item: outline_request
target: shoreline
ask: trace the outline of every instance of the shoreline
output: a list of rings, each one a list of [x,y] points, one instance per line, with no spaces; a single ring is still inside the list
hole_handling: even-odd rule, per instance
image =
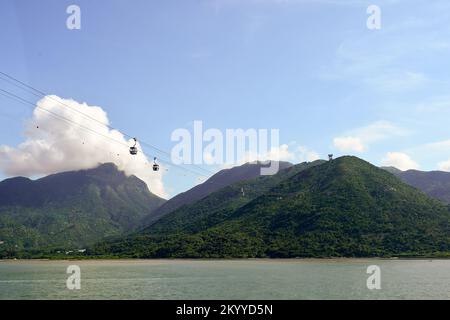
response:
[[[325,257],[323,258],[247,258],[213,258],[209,259],[177,258],[150,258],[146,259],[142,258],[116,258],[80,259],[76,258],[60,259],[47,259],[43,258],[29,259],[0,259],[0,263],[5,263],[38,262],[115,262],[135,262],[139,263],[150,262],[218,262],[216,261],[225,262],[246,262],[250,261],[261,262],[296,262],[294,261],[303,262],[337,262],[360,261],[409,261],[413,260],[417,261],[432,260],[439,260],[444,261],[450,259],[449,257],[394,257],[390,258],[382,257]]]

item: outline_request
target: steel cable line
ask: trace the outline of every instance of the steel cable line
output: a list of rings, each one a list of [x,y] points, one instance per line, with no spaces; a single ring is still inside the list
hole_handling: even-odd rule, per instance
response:
[[[42,91],[31,86],[1,71],[0,74],[6,77],[9,79],[0,78],[0,79],[13,85],[37,97],[46,97],[56,102],[57,104],[65,106],[70,110],[76,112],[85,118],[93,121],[111,130],[116,130],[126,137],[133,139],[135,138],[131,135],[127,134],[86,114],[70,106],[63,102],[56,99]],[[161,162],[166,163],[169,167],[173,167],[177,169],[181,169],[193,174],[197,177],[208,178],[208,175],[214,175],[215,173],[199,166],[193,164],[194,167],[205,172],[200,173],[173,163],[169,160],[158,158]],[[56,117],[74,124],[81,127],[95,134],[98,132],[82,125],[55,113],[52,112],[35,104],[9,92],[5,90],[0,89],[1,90],[34,107],[38,107]],[[171,154],[161,149],[150,144],[145,141],[139,140],[143,154],[147,157],[143,151],[142,146],[146,146],[168,156],[171,156]],[[124,145],[128,148],[130,147],[126,144],[99,133],[102,136],[117,143]],[[224,187],[224,185],[210,181],[207,183],[209,183]],[[17,85],[18,82],[22,86]],[[148,164],[151,162],[145,162]]]
[[[106,138],[122,146],[126,147],[127,151],[125,152],[128,153],[129,147],[127,143],[117,140],[103,134],[99,133],[91,128],[84,126],[83,125],[65,117],[56,113],[46,109],[34,103],[23,98],[8,91],[0,88],[0,95],[1,95],[17,102],[25,105],[33,110],[37,108],[47,113],[53,117],[68,123],[71,123],[92,134],[96,134],[104,138]],[[167,165],[166,171],[170,168],[178,169],[186,171],[188,173],[192,174],[199,180],[203,180],[202,183],[206,183],[215,185],[219,187],[219,189],[226,187],[226,185],[208,180],[208,176],[207,176],[202,173],[196,172],[187,168],[172,163],[172,162],[157,158],[158,160]],[[141,145],[141,151],[143,155],[147,158],[152,158],[147,156]],[[144,161],[144,164],[148,165],[152,163],[148,161]],[[106,150],[105,151],[112,154],[113,152]],[[121,154],[116,153],[117,157]],[[187,176],[184,173],[183,176]],[[98,147],[95,148],[99,149]]]
[[[0,88],[0,94],[6,97],[28,106],[31,106],[34,111],[35,106],[36,107],[45,112],[58,119],[68,123],[73,124],[79,127],[84,130],[88,131],[89,133],[98,135],[111,141],[126,147],[128,151],[129,145],[125,143],[98,132],[92,129],[58,114],[33,103],[33,102],[27,100],[6,90]],[[166,164],[170,167],[173,167],[179,169],[181,169],[193,174],[197,177],[199,176],[204,177],[206,176],[200,173],[178,165],[172,163],[163,159],[157,159]],[[148,157],[144,151],[141,146],[141,150],[144,156]],[[146,163],[149,164],[148,160]]]
[[[109,153],[111,157],[121,157],[120,153],[114,152],[110,150],[107,150],[97,145],[95,145],[95,150],[101,150],[105,153]],[[0,91],[0,95],[5,97],[16,101],[17,102],[21,103],[24,102],[12,96],[9,96],[3,92]],[[84,147],[88,144],[83,140],[85,139],[80,139],[81,141],[82,146]],[[142,161],[144,165],[148,165],[151,163],[147,161],[142,159],[144,161]],[[8,118],[14,121],[16,120],[13,116],[8,116]],[[35,128],[39,129],[43,128],[40,124]],[[152,191],[152,185],[148,185],[149,190]],[[54,131],[50,131],[51,134],[55,133]],[[0,116],[4,115],[0,113]],[[91,133],[93,132],[88,132]],[[127,153],[126,151],[125,154]]]
[[[74,124],[89,133],[99,135],[121,145],[126,147],[127,151],[128,152],[129,146],[125,143],[99,133],[92,129],[84,126],[71,120],[64,117],[44,108],[38,106],[38,108],[50,114],[51,116],[63,121]],[[17,102],[28,105],[33,108],[37,106],[35,104],[20,97],[11,93],[7,92],[6,90],[0,89],[0,94]],[[199,176],[204,177],[203,175],[188,169],[180,166],[176,166],[169,162],[164,160],[158,159],[163,163],[167,164],[167,168],[173,167],[176,169],[181,169],[187,171],[192,174],[194,174],[196,178]],[[141,147],[141,151],[144,156],[149,157],[145,153]],[[148,161],[144,161],[144,164],[152,164]],[[120,156],[120,153],[116,153],[117,156]],[[106,152],[112,153],[110,150]],[[37,126],[38,130],[41,127]],[[100,149],[97,147],[96,145],[96,149]]]
[[[0,95],[1,95],[17,102],[25,105],[29,107],[33,110],[37,108],[47,113],[51,116],[58,119],[68,123],[73,124],[88,132],[92,134],[96,134],[104,138],[106,138],[126,148],[128,153],[129,145],[121,141],[117,140],[105,135],[98,132],[92,129],[56,113],[46,109],[32,102],[25,99],[6,90],[0,88]],[[169,168],[172,167],[176,169],[184,170],[192,174],[197,178],[207,178],[207,176],[183,167],[164,160],[158,159],[163,163],[167,164]],[[201,183],[206,183],[215,185],[219,186],[219,190],[228,186],[215,182],[206,180]],[[97,146],[96,145],[95,149],[101,149],[108,153],[112,154],[111,150],[106,150]],[[144,157],[148,158],[143,149],[141,147],[141,151]],[[144,164],[148,165],[152,163],[144,160]],[[114,153],[119,157],[120,157],[120,153]],[[83,146],[85,143],[81,138]],[[38,130],[41,127],[37,126]]]
[[[96,122],[110,129],[111,130],[115,130],[120,132],[126,137],[131,139],[135,138],[133,136],[121,131],[90,116],[72,107],[61,101],[59,101],[51,96],[40,90],[35,88],[4,72],[0,71],[0,75],[2,75],[10,80],[5,79],[0,77],[0,79],[9,83],[21,89],[38,97],[46,97],[52,100],[61,105],[65,106],[71,110],[78,113],[84,117]],[[155,150],[161,154],[165,154],[166,156],[171,157],[172,155],[168,152],[161,149],[145,141],[139,139],[140,145],[145,145],[150,148]],[[191,165],[201,170],[209,175],[215,174],[214,173],[202,167],[193,164]],[[19,86],[17,83],[23,86],[23,87]],[[22,87],[29,89],[28,91]]]
[[[129,145],[126,143],[112,138],[108,136],[98,132],[91,128],[87,127],[83,125],[47,109],[23,98],[17,95],[6,90],[0,88],[0,95],[1,95],[17,102],[25,105],[29,107],[33,110],[37,108],[47,113],[51,116],[58,119],[68,123],[73,124],[88,132],[89,133],[98,135],[122,146],[126,147],[127,151],[125,152],[127,153],[129,149]],[[173,164],[172,162],[162,159],[158,158],[158,160],[165,164],[167,164],[168,168],[173,168],[183,170],[189,173],[194,175],[198,180],[205,180],[201,182],[215,185],[220,187],[218,188],[220,189],[228,186],[212,181],[208,181],[208,176],[202,173],[197,172],[179,165]],[[141,151],[143,155],[147,158],[152,158],[147,156],[141,145]],[[148,165],[152,163],[148,161],[144,161],[144,164]],[[102,149],[111,154],[113,153],[104,149]],[[120,156],[120,153],[116,153],[117,156]],[[98,147],[95,148],[99,149]]]

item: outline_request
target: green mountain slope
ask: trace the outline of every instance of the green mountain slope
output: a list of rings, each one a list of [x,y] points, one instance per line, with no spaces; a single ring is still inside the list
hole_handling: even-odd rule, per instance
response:
[[[143,222],[144,226],[148,226],[165,215],[176,210],[182,206],[186,206],[204,198],[212,193],[230,185],[243,181],[249,180],[261,176],[261,168],[268,166],[262,162],[256,161],[258,162],[246,163],[243,165],[221,170],[212,176],[205,182],[194,187],[185,192],[179,194],[169,200],[146,217]],[[279,161],[278,164],[280,171],[293,166],[291,163]]]
[[[197,232],[227,220],[231,216],[233,212],[242,207],[251,201],[267,192],[282,181],[297,174],[302,171],[325,162],[323,160],[319,160],[308,163],[303,163],[280,170],[276,175],[270,176],[262,176],[258,174],[258,178],[249,179],[232,184],[190,205],[186,205],[172,212],[167,216],[161,218],[150,226],[144,229],[141,233],[148,234],[169,234],[173,232]]]
[[[145,183],[134,176],[128,177],[113,164],[104,164],[95,169],[67,172],[51,175],[34,181],[24,178],[13,178],[0,182],[0,251],[7,252],[12,252],[23,249],[52,247],[71,248],[79,248],[109,236],[117,236],[133,230],[140,226],[141,219],[165,201],[149,192]]]
[[[192,205],[168,214],[141,233],[120,240],[99,243],[89,251],[93,256],[102,254],[141,257],[303,257],[419,255],[444,254],[450,252],[450,212],[448,207],[407,185],[390,173],[354,157],[342,157],[331,162],[321,163],[283,177],[279,175],[252,182],[247,189],[255,188],[256,193],[247,200],[239,199],[240,185],[233,185],[211,195]]]
[[[446,203],[450,204],[450,172],[437,171],[433,171],[425,172],[426,171],[413,170],[401,171],[397,169],[394,173],[399,178],[406,183],[422,191],[428,195],[433,198],[438,199]]]

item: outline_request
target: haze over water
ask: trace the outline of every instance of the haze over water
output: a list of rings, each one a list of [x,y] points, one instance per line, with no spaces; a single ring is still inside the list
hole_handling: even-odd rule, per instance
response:
[[[400,260],[354,259],[308,260],[131,260],[93,261],[0,261],[0,299],[450,299],[450,260]],[[74,264],[79,265],[81,269],[81,290],[67,290],[66,285],[66,267]],[[378,265],[381,269],[381,290],[368,290],[366,283],[369,276],[366,272],[368,265]]]

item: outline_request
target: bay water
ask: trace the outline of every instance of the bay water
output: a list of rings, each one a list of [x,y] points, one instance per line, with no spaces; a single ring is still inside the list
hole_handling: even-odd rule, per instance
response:
[[[4,260],[0,261],[0,299],[450,299],[450,260],[318,259],[262,260],[96,260],[68,261]],[[69,265],[78,265],[81,272],[80,290],[71,290],[67,288],[66,281],[69,276],[66,272]],[[367,280],[371,275],[367,273],[367,268],[372,265],[378,266],[380,271],[381,289],[368,289]]]

